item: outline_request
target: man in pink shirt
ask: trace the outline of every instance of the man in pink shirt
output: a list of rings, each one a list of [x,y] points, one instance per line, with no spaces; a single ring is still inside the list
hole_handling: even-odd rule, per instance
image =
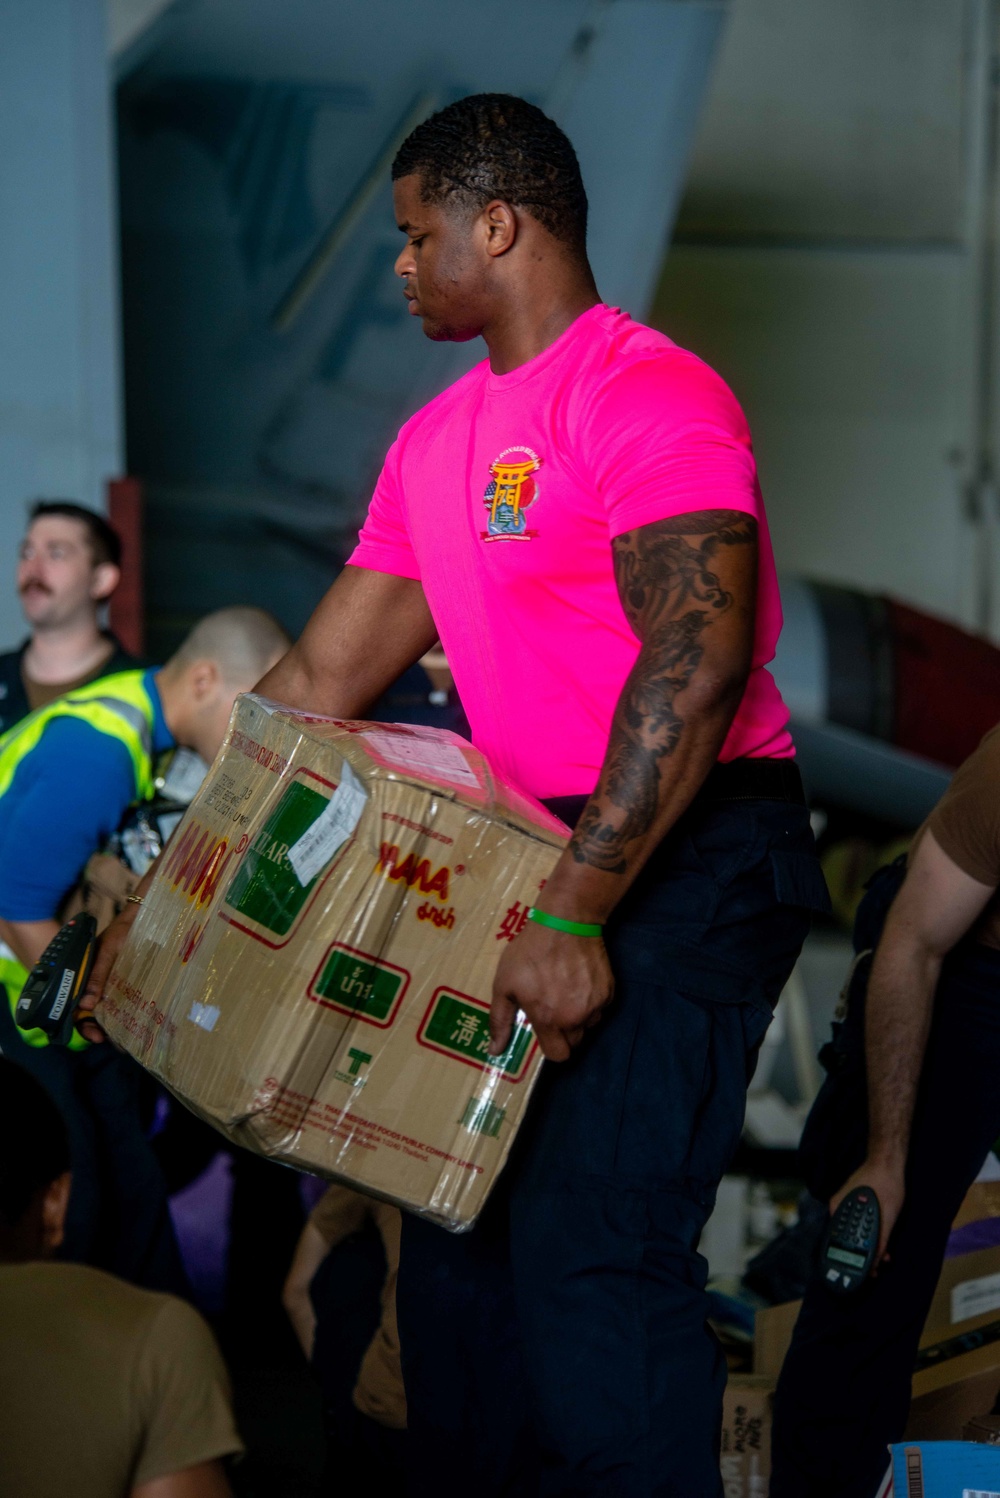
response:
[[[386,459],[356,551],[288,656],[259,685],[269,696],[312,710],[356,718],[440,636],[477,744],[500,769],[576,825],[572,840],[530,917],[499,957],[491,1022],[493,1050],[503,1050],[517,1009],[526,1011],[549,1062],[510,1169],[475,1231],[458,1238],[411,1216],[404,1221],[398,1308],[416,1493],[716,1497],[724,1359],[706,1323],[705,1265],[695,1246],[741,1132],[747,1084],[761,1039],[815,909],[826,902],[782,702],[768,671],[781,623],[774,567],[746,422],[731,392],[700,360],[600,300],[585,253],[587,200],[571,143],[537,108],[509,95],[461,99],[414,130],[393,163],[395,207],[406,244],[395,265],[411,312],[434,341],[485,340],[489,357],[408,421]]]

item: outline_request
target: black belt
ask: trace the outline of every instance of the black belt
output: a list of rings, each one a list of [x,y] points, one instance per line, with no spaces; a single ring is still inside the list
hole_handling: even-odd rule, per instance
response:
[[[767,800],[784,802],[802,806],[807,805],[798,767],[794,759],[742,758],[725,763],[717,763],[711,770],[694,798],[692,805],[732,801]],[[544,805],[571,827],[575,825],[588,799],[585,795],[546,798]]]
[[[805,806],[806,802],[800,773],[795,759],[753,758],[741,758],[725,763],[717,763],[712,769],[697,794],[696,799],[716,801],[754,800],[775,800]]]

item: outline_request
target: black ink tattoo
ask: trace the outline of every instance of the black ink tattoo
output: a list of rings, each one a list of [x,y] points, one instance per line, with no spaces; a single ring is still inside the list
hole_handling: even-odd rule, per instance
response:
[[[626,533],[612,541],[613,558],[620,597],[631,626],[644,643],[617,706],[600,785],[577,826],[570,845],[575,860],[617,875],[626,871],[625,845],[649,831],[659,806],[660,763],[675,751],[685,725],[676,703],[703,660],[703,634],[734,602],[711,567],[721,548],[754,544],[757,536],[757,521],[741,511],[709,510],[679,516]]]

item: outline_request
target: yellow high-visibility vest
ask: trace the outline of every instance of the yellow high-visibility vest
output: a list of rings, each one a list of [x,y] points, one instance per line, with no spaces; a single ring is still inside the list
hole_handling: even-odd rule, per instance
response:
[[[128,751],[133,768],[136,800],[148,800],[154,792],[152,746],[155,705],[144,682],[144,670],[135,669],[100,678],[34,711],[0,737],[0,798],[9,791],[20,762],[37,746],[50,722],[57,718],[75,718],[122,743]],[[0,942],[0,982],[5,986],[12,1013],[29,973],[8,948]],[[19,1031],[27,1044],[38,1047],[49,1043],[42,1030]],[[84,1049],[88,1043],[74,1031],[70,1045],[72,1049]]]

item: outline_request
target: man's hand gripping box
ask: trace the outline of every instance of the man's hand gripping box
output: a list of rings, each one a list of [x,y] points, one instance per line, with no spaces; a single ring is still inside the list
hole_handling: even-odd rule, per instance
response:
[[[566,829],[537,804],[497,778],[479,752],[453,734],[395,725],[316,719],[248,695],[238,701],[221,754],[168,845],[96,1014],[111,1040],[135,1057],[191,1109],[237,1143],[266,1156],[354,1185],[459,1230],[472,1226],[510,1150],[542,1059],[532,1032],[522,1019],[503,1057],[488,1056],[488,1013],[496,961],[520,929],[566,842]]]

